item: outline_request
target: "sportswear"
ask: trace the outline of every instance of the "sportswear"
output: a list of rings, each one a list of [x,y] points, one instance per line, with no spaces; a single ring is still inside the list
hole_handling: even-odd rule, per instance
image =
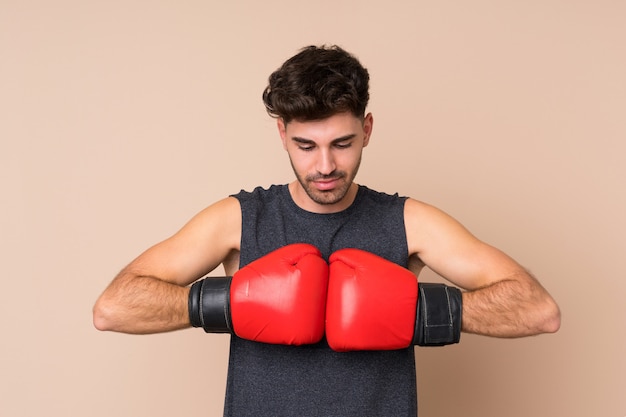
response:
[[[298,417],[371,416],[415,417],[417,413],[417,399],[414,348],[408,348],[388,351],[336,352],[330,349],[325,338],[318,344],[298,346],[273,345],[249,341],[231,335],[224,415],[229,417],[290,416]],[[407,198],[381,193],[360,185],[354,203],[344,211],[330,214],[311,213],[298,207],[291,198],[287,185],[274,185],[266,189],[260,187],[233,195],[240,202],[242,213],[242,231],[240,257],[240,268],[276,249],[292,243],[308,243],[317,247],[326,261],[335,250],[352,247],[368,251],[406,268],[408,264],[408,251],[404,221],[404,203]]]

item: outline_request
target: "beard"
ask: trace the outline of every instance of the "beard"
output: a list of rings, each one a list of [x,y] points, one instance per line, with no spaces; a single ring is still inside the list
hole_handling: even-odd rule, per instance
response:
[[[345,171],[334,171],[330,174],[326,175],[319,174],[303,176],[299,174],[292,163],[292,168],[298,181],[310,199],[316,203],[322,205],[332,205],[342,201],[350,189],[356,175],[361,161],[360,157],[353,171],[349,173]],[[320,180],[338,180],[338,186],[330,190],[318,190],[312,183]]]

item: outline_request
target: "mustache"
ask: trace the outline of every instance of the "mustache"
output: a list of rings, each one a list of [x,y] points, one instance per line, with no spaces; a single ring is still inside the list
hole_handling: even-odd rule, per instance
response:
[[[327,175],[321,174],[311,175],[306,177],[307,182],[308,181],[318,181],[323,180],[321,181],[336,180],[341,179],[346,177],[346,173],[342,171],[338,171]]]

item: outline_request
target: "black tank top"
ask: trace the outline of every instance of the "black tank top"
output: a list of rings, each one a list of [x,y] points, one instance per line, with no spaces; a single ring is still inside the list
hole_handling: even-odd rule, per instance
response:
[[[231,340],[224,416],[241,417],[288,416],[292,417],[371,416],[415,417],[417,412],[414,348],[392,351],[338,353],[331,350],[325,340],[315,345],[297,347],[265,344],[244,340],[232,335]],[[301,209],[293,201],[286,185],[275,185],[266,190],[259,187],[252,192],[242,191],[234,196],[240,201],[242,212],[241,267],[266,254],[287,244],[303,242],[312,244],[319,248],[326,260],[334,251],[348,247],[359,248],[376,254],[407,268],[408,252],[404,222],[404,197],[376,192],[361,185],[352,206],[342,212],[330,214],[316,214]]]

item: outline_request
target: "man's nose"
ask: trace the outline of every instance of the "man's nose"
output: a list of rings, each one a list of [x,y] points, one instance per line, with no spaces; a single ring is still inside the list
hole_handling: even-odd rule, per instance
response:
[[[330,150],[321,150],[319,156],[317,167],[317,171],[323,175],[330,175],[335,171],[336,167],[333,154]]]

